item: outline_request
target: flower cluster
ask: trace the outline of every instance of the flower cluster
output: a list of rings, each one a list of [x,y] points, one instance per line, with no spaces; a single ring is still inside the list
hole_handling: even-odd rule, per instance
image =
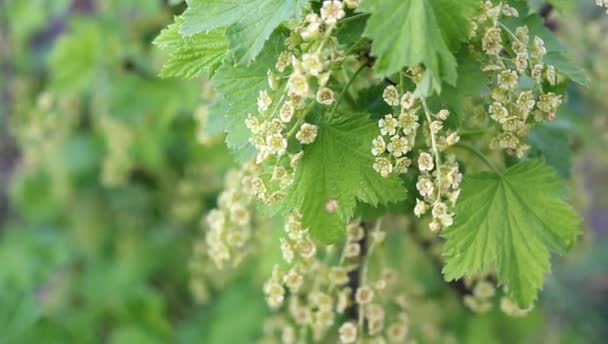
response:
[[[426,117],[425,133],[427,138],[426,143],[429,151],[421,150],[418,154],[417,163],[420,174],[418,180],[417,187],[422,199],[418,199],[414,214],[419,217],[432,208],[433,219],[429,227],[434,232],[451,225],[453,214],[448,210],[454,206],[459,194],[459,186],[462,178],[455,157],[451,156],[446,163],[442,163],[441,155],[443,151],[457,143],[461,139],[456,132],[444,129],[444,122],[449,116],[449,111],[444,109],[435,114],[431,114],[424,99],[418,98],[411,92],[400,93],[395,86],[390,85],[383,91],[383,100],[397,111],[399,115],[388,114],[379,120],[380,135],[372,140],[371,153],[376,157],[372,167],[383,176],[387,177],[392,174],[405,174],[413,161],[406,155],[413,151],[419,126],[419,114],[422,110]],[[418,80],[421,72],[420,68],[410,69],[411,80]]]
[[[522,317],[527,315],[533,308],[533,306],[531,306],[525,309],[520,308],[520,307],[510,299],[506,297],[502,297],[504,298],[501,298],[500,307],[503,312],[508,315],[514,317]]]
[[[384,116],[378,123],[380,130],[380,135],[373,139],[372,144],[371,153],[376,157],[374,161],[373,168],[384,177],[387,177],[393,173],[400,174],[406,173],[412,161],[406,156],[413,148],[415,143],[417,131],[419,125],[417,112],[420,107],[419,103],[411,92],[407,92],[401,95],[395,86],[390,85],[383,92],[384,101],[390,106],[398,109],[399,115],[395,116],[391,113]]]
[[[200,214],[203,205],[201,199],[204,191],[221,185],[222,179],[211,175],[210,171],[200,164],[193,164],[185,167],[184,175],[176,182],[176,187],[172,190],[171,199],[172,200],[170,209],[171,217],[175,222],[182,224],[187,224],[196,219]],[[200,183],[201,180],[207,180],[210,182],[204,184]]]
[[[417,198],[414,213],[418,218],[430,211],[432,215],[432,220],[429,224],[429,229],[433,232],[437,232],[444,228],[452,225],[454,214],[450,211],[455,205],[460,193],[460,185],[462,178],[456,158],[453,154],[448,155],[446,161],[441,161],[439,152],[434,155],[435,159],[431,153],[423,152],[419,154],[418,165],[420,172],[416,185],[418,191],[422,199]]]
[[[209,134],[208,124],[209,116],[209,105],[216,96],[216,94],[214,90],[211,86],[209,82],[203,82],[200,97],[201,103],[196,109],[194,114],[194,118],[197,124],[196,133],[197,140],[200,144],[205,145],[211,144],[219,140],[221,135],[215,135]]]
[[[102,116],[99,122],[101,128],[108,138],[107,143],[107,152],[105,160],[103,161],[101,178],[104,185],[109,186],[114,186],[121,185],[127,182],[128,177],[133,165],[133,162],[128,149],[124,148],[131,146],[134,140],[134,134],[129,126],[117,119],[107,116]]]
[[[474,285],[472,294],[464,296],[464,304],[470,309],[475,312],[480,313],[485,313],[492,309],[492,299],[496,293],[496,289],[493,283],[490,282],[483,278],[480,278]]]
[[[442,153],[448,148],[456,144],[460,139],[459,135],[455,132],[444,129],[444,122],[450,115],[449,110],[443,109],[436,113],[431,113],[424,99],[422,99],[424,113],[426,118],[425,132],[426,136],[426,146],[429,147],[428,151],[420,151],[417,161],[418,168],[420,173],[416,185],[418,191],[422,199],[418,198],[414,210],[415,216],[420,217],[431,209],[432,220],[429,224],[429,229],[433,232],[437,232],[444,228],[452,225],[454,214],[449,210],[454,207],[460,193],[460,185],[462,178],[456,158],[453,154],[448,155],[445,162],[442,158]]]
[[[238,265],[247,252],[245,247],[251,235],[251,229],[252,215],[250,209],[255,198],[257,182],[259,179],[260,167],[252,162],[245,164],[241,170],[232,170],[226,176],[226,189],[218,196],[218,207],[210,211],[205,218],[207,229],[205,237],[206,253],[211,258],[218,268],[222,268],[226,262],[231,262],[233,266]]]
[[[345,59],[345,52],[339,49],[337,39],[333,34],[337,22],[345,16],[344,4],[339,0],[324,1],[319,14],[310,12],[286,41],[287,49],[280,54],[273,70],[268,70],[268,89],[260,91],[257,101],[257,114],[249,114],[245,124],[251,132],[250,141],[257,151],[256,161],[259,165],[267,161],[274,165],[273,178],[264,180],[267,192],[259,195],[266,204],[272,204],[285,196],[283,191],[291,181],[295,167],[303,155],[302,146],[312,144],[318,136],[318,128],[315,124],[306,122],[306,116],[315,105],[328,108],[336,103],[335,91],[330,88],[329,83],[333,69],[338,68]],[[357,5],[358,1],[350,1],[345,4],[351,8]]]
[[[367,265],[375,247],[383,243],[386,234],[377,226],[366,233],[365,225],[355,222],[348,225],[346,229],[346,240],[339,251],[331,245],[322,250],[307,250],[303,256],[296,248],[291,248],[293,242],[305,237],[307,231],[303,229],[298,214],[290,214],[286,227],[288,240],[282,240],[281,244],[284,258],[289,265],[285,268],[275,267],[269,279],[263,287],[269,306],[282,314],[281,318],[273,318],[273,324],[265,330],[268,342],[278,334],[285,343],[294,343],[305,339],[309,330],[315,342],[326,341],[335,336],[339,343],[357,343],[364,339],[374,343],[384,343],[387,337],[390,342],[402,342],[408,334],[409,321],[403,296],[391,298],[389,291],[394,291],[397,278],[395,270],[383,268],[379,278],[373,281],[368,278]],[[389,322],[389,316],[385,310],[386,302],[398,308],[395,319]],[[355,308],[358,318],[353,318]],[[341,324],[338,319],[345,319]]]
[[[486,56],[481,69],[492,77],[493,82],[490,86],[487,110],[490,119],[500,128],[500,133],[491,141],[491,147],[504,149],[510,154],[521,156],[530,148],[523,141],[531,127],[544,120],[553,120],[562,101],[562,97],[552,92],[545,92],[543,85],[554,86],[558,81],[558,75],[554,66],[544,63],[544,57],[547,51],[543,40],[539,36],[530,37],[527,25],[518,27],[514,32],[500,22],[502,16],[519,16],[515,9],[505,4],[494,5],[489,1],[482,3],[479,16],[472,22],[472,37],[481,36],[481,49]],[[534,85],[529,87],[522,80],[533,79]]]
[[[304,279],[304,274],[315,264],[317,255],[317,246],[309,236],[308,229],[303,227],[301,220],[301,214],[298,210],[294,210],[287,218],[284,228],[287,236],[280,239],[280,247],[283,258],[292,268],[286,273],[282,272],[277,264],[271,277],[264,285],[264,291],[266,295],[267,302],[271,308],[277,309],[284,304],[286,287],[292,293],[297,293],[302,286]]]

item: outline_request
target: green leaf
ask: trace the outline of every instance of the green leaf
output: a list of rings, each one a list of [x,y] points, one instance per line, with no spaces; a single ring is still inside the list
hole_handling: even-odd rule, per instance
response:
[[[468,19],[474,13],[476,6],[476,1],[469,0],[456,2],[445,0],[366,0],[360,5],[360,10],[371,13],[364,35],[372,39],[372,54],[377,57],[376,66],[376,73],[382,76],[387,76],[398,71],[404,67],[423,63],[432,73],[434,89],[439,92],[441,88],[441,79],[452,85],[456,84],[457,74],[456,69],[457,65],[456,60],[450,49],[457,51],[461,40],[466,39],[466,29],[468,25]]]
[[[469,21],[478,13],[479,1],[475,0],[462,0],[458,1],[448,0],[430,0],[433,6],[437,15],[438,21],[447,44],[452,52],[456,52],[460,50],[461,42],[467,41],[469,35],[470,27]]]
[[[440,96],[440,101],[456,116],[451,116],[449,121],[459,123],[462,119],[466,117],[465,110],[465,98],[471,96],[476,96],[483,92],[488,82],[487,76],[481,70],[475,57],[471,55],[468,49],[461,49],[457,57],[458,63],[458,77],[456,86],[444,84],[443,91]]]
[[[273,68],[279,55],[283,48],[285,36],[282,32],[276,32],[270,39],[254,63],[248,66],[241,65],[235,66],[227,61],[219,67],[211,82],[216,88],[219,94],[210,109],[210,116],[222,116],[226,118],[225,125],[228,134],[227,139],[228,146],[239,153],[239,159],[246,159],[253,156],[253,149],[248,141],[249,131],[244,124],[248,114],[253,114],[257,112],[256,101],[260,91],[268,88],[267,77],[267,71]],[[270,92],[271,98],[275,94]]]
[[[343,45],[349,50],[354,44],[364,39],[362,37],[369,15],[363,14],[359,14],[348,18],[338,22],[336,29],[336,36],[338,40],[339,44]]]
[[[462,193],[456,208],[455,224],[446,231],[444,253],[447,257],[444,271],[445,279],[449,281],[495,268],[499,284],[505,285],[507,294],[521,307],[526,307],[535,301],[538,289],[542,288],[544,276],[550,269],[550,252],[563,253],[574,244],[579,233],[579,218],[573,209],[563,200],[566,194],[563,182],[552,169],[539,160],[528,160],[510,167],[503,175],[492,173],[483,173],[466,177],[462,186]]]
[[[347,222],[352,218],[358,200],[375,206],[403,200],[406,196],[406,191],[400,179],[395,176],[384,178],[372,169],[373,157],[370,152],[370,143],[377,134],[377,126],[366,114],[339,115],[335,115],[333,119],[321,119],[318,135],[314,143],[304,148],[304,155],[297,169],[295,179],[290,189],[285,203],[286,209],[299,208],[302,212],[304,225],[310,229],[313,237],[325,243],[332,243],[340,239]],[[338,207],[332,214],[326,210],[327,201],[337,200]]]
[[[40,309],[35,299],[34,290],[15,290],[3,287],[0,290],[0,328],[2,328],[2,336],[0,339],[0,343],[23,343],[22,338],[25,335],[34,327],[36,322],[40,317]]]
[[[547,164],[554,168],[559,175],[563,178],[569,178],[571,175],[572,162],[571,161],[571,150],[569,138],[565,131],[548,124],[542,124],[532,129],[528,135],[528,141],[533,148],[532,153],[543,156]]]
[[[79,92],[85,90],[91,85],[99,67],[108,54],[103,54],[101,50],[103,46],[107,44],[107,38],[102,35],[101,29],[97,23],[92,20],[88,20],[83,19],[75,22],[69,33],[61,37],[55,45],[49,57],[50,70],[52,75],[51,84],[51,89],[56,92],[61,93]]]
[[[162,31],[153,43],[160,48],[170,52],[169,59],[160,72],[160,76],[164,78],[173,77],[177,77],[190,79],[198,77],[202,73],[212,76],[228,52],[228,41],[225,35],[225,30],[221,28],[202,33],[195,34],[190,36],[184,36],[180,34],[179,30],[184,20],[180,17],[176,17],[175,22]]]
[[[246,1],[224,0],[188,0],[188,8],[183,15],[185,20],[180,30],[182,34],[189,35],[205,32],[227,26],[227,32],[230,42],[230,50],[234,52],[238,63],[245,64],[256,58],[262,49],[266,41],[277,27],[286,20],[299,19],[308,0],[256,0]]]

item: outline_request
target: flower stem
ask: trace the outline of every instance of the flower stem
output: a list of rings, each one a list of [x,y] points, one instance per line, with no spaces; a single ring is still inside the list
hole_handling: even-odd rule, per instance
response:
[[[459,143],[454,146],[455,147],[463,149],[464,149],[472,153],[478,157],[489,167],[496,173],[499,175],[502,175],[502,171],[495,166],[488,157],[479,150],[471,145],[464,143]]]
[[[361,65],[352,76],[347,83],[343,88],[337,98],[335,103],[330,112],[329,117],[331,118],[335,112],[342,100],[346,92],[350,86],[351,86],[355,79],[366,66],[365,65]]]
[[[437,181],[438,185],[441,185],[441,160],[439,152],[436,141],[435,134],[432,129],[431,124],[432,122],[431,113],[424,97],[420,97],[422,103],[425,115],[426,115],[427,123],[431,137],[431,141],[433,153],[435,157],[435,161],[436,165],[435,169],[437,172]],[[441,197],[440,188],[437,188],[437,197],[434,203],[439,202]]]

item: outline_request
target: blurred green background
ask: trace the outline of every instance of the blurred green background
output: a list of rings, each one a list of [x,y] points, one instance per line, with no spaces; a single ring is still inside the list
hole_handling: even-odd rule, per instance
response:
[[[131,0],[0,0],[0,343],[254,343],[262,333],[266,310],[260,284],[270,270],[272,255],[251,259],[238,270],[202,276],[190,276],[192,244],[200,235],[200,216],[215,206],[215,198],[223,186],[223,175],[235,164],[219,138],[208,137],[203,113],[213,94],[204,81],[161,80],[156,76],[165,58],[150,42],[186,7],[181,1]],[[574,202],[585,219],[585,237],[569,256],[555,258],[553,270],[535,310],[527,318],[511,319],[497,310],[481,315],[468,312],[441,280],[440,273],[423,268],[431,263],[409,241],[401,242],[394,250],[407,277],[425,287],[424,301],[417,304],[412,316],[451,336],[426,336],[424,342],[501,343],[603,343],[608,332],[608,16],[590,0],[581,2],[567,14],[559,14],[536,2],[555,32],[590,76],[589,86],[568,90],[568,104],[553,124],[533,133],[532,139],[542,145],[544,134],[562,138],[560,142],[573,148],[572,156],[559,151],[547,157],[572,170],[571,194]],[[274,223],[267,223],[270,234]]]

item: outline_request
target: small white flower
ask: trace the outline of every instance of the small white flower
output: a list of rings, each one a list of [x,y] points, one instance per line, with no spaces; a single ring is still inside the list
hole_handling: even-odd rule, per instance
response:
[[[502,41],[502,32],[500,28],[496,27],[489,27],[485,32],[482,41],[482,48],[487,54],[494,55],[498,55],[502,52],[503,48]]]
[[[382,136],[380,134],[379,136],[372,140],[372,147],[371,151],[374,156],[377,156],[385,152],[386,148],[386,144]]]
[[[299,96],[304,97],[308,94],[309,90],[309,85],[306,76],[298,72],[294,72],[288,79],[288,89],[290,93]]]
[[[275,67],[279,72],[283,72],[288,65],[289,67],[289,65],[291,61],[291,55],[288,51],[285,51],[281,52],[277,60]]]
[[[290,157],[290,167],[294,168],[295,169],[301,160],[303,156],[304,152],[302,151],[299,152],[291,156]]]
[[[271,154],[275,154],[280,156],[284,154],[286,151],[287,145],[287,141],[281,134],[277,133],[269,136],[266,139],[266,146],[269,150]]]
[[[432,155],[426,152],[422,152],[424,153],[421,153],[418,159],[418,162],[419,170],[424,172],[425,171],[432,171],[434,167],[434,164]]]
[[[350,304],[351,303],[350,299],[351,299],[352,290],[348,287],[343,289],[338,293],[338,298],[337,302],[336,309],[338,313],[344,313],[347,308]]]
[[[320,310],[315,313],[315,317],[313,329],[316,327],[321,329],[325,329],[330,327],[333,326],[334,322],[334,313],[330,310]]]
[[[281,121],[285,123],[289,123],[291,120],[294,114],[295,110],[294,106],[289,102],[285,102],[282,106],[279,111],[279,117]]]
[[[429,205],[425,202],[419,199],[416,200],[416,205],[414,209],[414,212],[415,216],[419,217],[425,214],[427,211],[429,207]]]
[[[334,24],[345,16],[345,12],[343,8],[342,2],[338,0],[327,0],[329,1],[324,1],[321,10],[321,17],[326,23],[330,25]]]
[[[295,246],[296,251],[304,258],[309,259],[316,255],[316,248],[315,244],[309,239],[307,238],[298,241]]]
[[[317,102],[320,104],[327,105],[331,105],[335,100],[335,96],[334,92],[330,89],[326,87],[323,87],[318,90],[316,97]]]
[[[517,105],[527,110],[532,110],[534,107],[536,102],[535,101],[534,94],[530,91],[524,91],[519,94],[517,101]]]
[[[297,293],[303,283],[303,276],[299,274],[293,270],[290,270],[283,278],[283,283],[289,288],[292,293]]]
[[[527,45],[529,41],[529,30],[527,26],[521,26],[516,28],[515,34],[519,41],[520,41],[524,44]]]
[[[296,134],[296,138],[300,143],[305,144],[309,144],[313,143],[317,136],[318,129],[317,126],[308,123],[304,123]]]
[[[345,248],[345,257],[348,258],[355,258],[359,256],[361,252],[361,248],[359,244],[357,243],[349,243]]]
[[[432,121],[430,125],[430,130],[432,134],[437,134],[443,127],[443,122],[439,121]]]
[[[310,13],[306,16],[305,20],[308,24],[301,33],[302,38],[307,41],[309,41],[318,38],[320,35],[320,28],[322,23],[320,17],[315,13]]]
[[[339,286],[347,284],[349,280],[348,273],[348,272],[345,268],[341,267],[332,267],[329,272],[328,277],[331,283]]]
[[[214,209],[209,212],[209,213],[206,218],[207,223],[211,229],[217,231],[221,231],[223,228],[225,224],[225,217],[224,212],[218,209]]]
[[[394,165],[394,172],[398,174],[403,174],[407,173],[408,169],[408,168],[411,164],[411,160],[409,158],[405,157],[400,157],[402,158],[397,158]]]
[[[503,15],[513,17],[519,17],[519,12],[514,8],[506,4],[503,4],[502,7],[502,11]]]
[[[537,104],[538,108],[543,111],[549,113],[555,113],[561,104],[562,102],[561,96],[559,96],[552,92],[541,95]]]
[[[370,303],[373,299],[374,297],[374,293],[373,289],[368,286],[362,286],[357,289],[355,296],[355,301],[360,304],[366,304]]]
[[[281,306],[284,300],[285,291],[284,289],[280,284],[276,283],[271,283],[266,289],[266,293],[268,294],[267,299],[268,304],[272,308],[277,308]]]
[[[340,342],[344,344],[348,344],[355,343],[357,339],[357,329],[356,325],[352,322],[346,322],[340,327],[339,332]]]
[[[406,110],[407,110],[411,109],[414,104],[415,100],[413,93],[408,91],[401,97],[401,107]]]
[[[440,202],[438,202],[433,206],[432,213],[433,217],[438,218],[448,213],[448,208],[444,203]]]
[[[434,191],[434,187],[433,183],[430,179],[426,178],[420,178],[417,183],[416,185],[419,192],[423,197],[426,196],[430,196],[432,195]]]
[[[500,87],[507,90],[512,89],[513,89],[517,86],[519,78],[517,73],[514,71],[508,70],[504,70],[498,74],[498,80],[497,80],[499,87]]]
[[[544,68],[543,64],[536,64],[532,67],[531,76],[537,83],[540,83],[542,80],[542,73]]]
[[[319,54],[315,54],[305,53],[302,57],[302,67],[304,71],[313,76],[318,76],[323,70],[323,62]]]
[[[333,298],[329,295],[325,293],[318,291],[310,294],[310,301],[320,309],[325,310],[331,310],[333,305]]]
[[[445,121],[449,116],[450,112],[446,109],[441,109],[437,114],[437,116],[440,120]]]
[[[408,333],[408,329],[407,328],[404,324],[400,323],[396,323],[392,325],[387,329],[387,335],[390,341],[394,343],[398,343],[403,342]]]
[[[268,109],[272,102],[272,100],[268,94],[267,91],[263,90],[265,91],[260,91],[257,102],[258,109],[260,113],[265,113]]]
[[[489,106],[489,113],[491,114],[491,118],[500,123],[504,123],[508,117],[509,115],[508,110],[499,102],[495,102]]]
[[[450,227],[453,223],[453,215],[451,214],[445,214],[439,217],[439,221],[443,227]]]
[[[248,224],[250,220],[250,215],[247,209],[241,205],[240,204],[236,204],[231,207],[230,212],[230,216],[232,221],[239,225],[243,226]]]
[[[441,224],[440,223],[436,218],[429,223],[429,229],[434,233],[438,232],[441,228]]]
[[[473,295],[479,298],[485,299],[490,298],[494,296],[496,290],[493,284],[490,283],[486,281],[479,281],[475,286],[473,290]]]
[[[294,257],[294,253],[292,248],[288,241],[283,238],[280,238],[280,247],[283,258],[287,263],[292,263]]]
[[[528,66],[528,54],[526,53],[519,53],[513,58],[513,62],[515,66],[518,73],[523,74]]]
[[[533,42],[532,48],[531,50],[536,57],[538,58],[542,58],[547,52],[544,41],[539,37],[535,35]]]
[[[335,199],[329,199],[325,204],[325,210],[329,213],[334,213],[338,210],[339,206],[339,202]]]
[[[374,170],[381,174],[383,177],[387,177],[392,173],[393,169],[392,163],[389,159],[381,157],[375,159],[373,166]]]
[[[457,132],[452,132],[446,137],[446,141],[447,146],[452,146],[459,142],[460,138],[460,137]]]
[[[398,121],[391,115],[393,114],[387,114],[384,118],[379,120],[378,124],[382,135],[395,135],[397,127],[398,127]]]
[[[399,127],[401,127],[404,135],[409,135],[415,132],[419,126],[418,122],[417,121],[418,119],[416,115],[409,113],[401,113],[398,119],[398,123]]]
[[[519,40],[514,40],[511,46],[512,50],[517,54],[519,54],[523,53],[527,55],[527,48],[526,44]]]
[[[506,297],[502,297],[501,300],[500,306],[502,311],[506,314],[510,316],[517,317],[522,317],[526,315],[533,309],[533,305],[532,305],[526,309],[523,309],[517,306],[517,304],[515,303],[510,299]]]
[[[392,153],[397,158],[402,156],[406,154],[409,150],[408,141],[405,137],[400,137],[396,135],[392,137],[387,147],[388,152]]]
[[[387,86],[389,87],[386,87],[383,93],[383,98],[386,103],[391,106],[398,106],[400,101],[399,98],[399,93],[395,86],[391,85]]]
[[[364,238],[365,233],[362,227],[357,223],[352,223],[347,226],[346,231],[347,238],[351,241],[359,241]]]
[[[385,317],[385,312],[383,308],[378,304],[371,303],[373,304],[368,304],[365,308],[365,316],[370,320],[384,319]],[[385,284],[386,284],[386,280],[379,280],[381,281]],[[382,289],[384,288],[380,288],[378,289]]]

